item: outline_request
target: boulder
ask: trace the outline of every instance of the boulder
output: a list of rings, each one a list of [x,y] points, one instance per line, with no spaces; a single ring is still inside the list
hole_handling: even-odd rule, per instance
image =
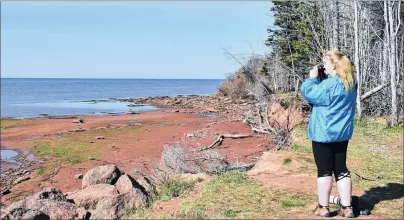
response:
[[[144,187],[141,185],[134,179],[130,176],[126,174],[120,177],[115,185],[119,193],[122,194],[130,192],[133,188],[137,188],[138,189],[146,195],[146,191]]]
[[[81,219],[86,220],[90,218],[91,213],[82,207],[80,207],[76,210],[78,217],[78,219]]]
[[[79,191],[80,190],[76,190],[72,192],[67,192],[63,194],[66,196],[66,197]]]
[[[144,177],[141,177],[137,179],[136,182],[140,184],[145,190],[147,194],[150,194],[152,191],[152,187],[148,183]]]
[[[77,208],[75,204],[64,201],[60,201],[49,199],[42,199],[30,198],[12,204],[3,210],[4,214],[1,219],[35,219],[53,219],[73,219],[77,217],[76,209]]]
[[[138,208],[147,204],[147,198],[143,192],[139,189],[133,188],[128,192],[124,194],[114,195],[116,196],[106,198],[98,202],[95,210],[91,213],[90,219],[114,219],[121,218],[125,214],[125,210],[128,209]]]
[[[20,208],[24,208],[24,204],[25,200],[22,200],[15,202],[4,208],[4,207],[1,208],[1,212],[2,214],[6,213],[10,214],[12,210],[16,209],[16,210]]]
[[[76,205],[80,207],[83,207],[87,209],[90,208],[94,208],[100,200],[105,199],[103,198],[111,197],[118,194],[118,192],[115,186],[107,184],[98,184],[94,185],[91,185],[68,196],[67,199],[69,199],[73,200]]]
[[[49,219],[74,219],[78,216],[77,215],[76,211],[77,207],[75,204],[69,202],[59,201],[47,199],[42,200],[28,199],[25,203],[25,208],[29,209],[34,210],[40,211],[46,214],[51,218]]]
[[[110,165],[99,166],[92,169],[87,172],[84,176],[82,182],[82,188],[84,188],[91,185],[100,184],[111,184],[111,185],[115,184],[118,179],[121,175],[121,173],[119,169],[114,165],[112,164],[108,164]]]
[[[16,208],[1,216],[1,220],[21,219],[38,220],[49,220],[50,218],[49,216],[40,211],[35,210],[31,210],[22,208]]]
[[[55,188],[47,188],[37,193],[30,197],[28,198],[37,200],[44,199],[48,199],[58,201],[67,201],[67,199],[66,197],[59,189]]]
[[[73,120],[73,123],[84,123],[84,119],[79,119],[77,120]]]

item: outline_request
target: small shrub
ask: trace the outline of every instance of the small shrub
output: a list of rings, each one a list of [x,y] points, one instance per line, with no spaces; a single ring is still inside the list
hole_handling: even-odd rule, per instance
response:
[[[236,218],[237,216],[237,212],[236,212],[232,210],[225,210],[221,212],[221,215],[226,218]]]
[[[390,132],[397,133],[403,133],[404,129],[404,123],[397,125],[388,129]]]
[[[284,165],[289,164],[293,161],[291,160],[293,159],[288,158],[284,159],[283,165],[284,163]]]
[[[218,175],[217,177],[210,181],[207,185],[206,190],[210,192],[220,192],[222,189],[223,185],[231,186],[247,184],[249,180],[248,179],[248,175],[244,172],[237,171],[234,171],[230,172]]]
[[[197,181],[187,181],[178,179],[174,179],[173,181],[165,183],[165,184],[159,187],[158,194],[158,200],[165,201],[167,201],[173,198],[178,197],[184,193],[186,191],[193,188],[195,185]]]

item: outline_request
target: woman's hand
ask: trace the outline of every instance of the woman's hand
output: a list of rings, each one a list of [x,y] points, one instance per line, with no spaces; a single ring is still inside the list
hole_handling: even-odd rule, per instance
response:
[[[318,71],[317,66],[314,66],[310,71],[310,75],[309,73],[310,78],[317,78],[318,76]]]

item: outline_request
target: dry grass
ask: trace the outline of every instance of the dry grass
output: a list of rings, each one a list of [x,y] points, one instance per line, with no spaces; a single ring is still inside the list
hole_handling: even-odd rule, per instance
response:
[[[306,195],[279,190],[275,189],[271,190],[265,189],[253,181],[248,179],[247,174],[237,171],[226,173],[217,176],[202,186],[201,192],[193,192],[193,194],[197,193],[202,195],[182,204],[179,209],[161,212],[151,211],[154,209],[145,209],[137,210],[135,216],[139,218],[156,219],[168,218],[195,219],[222,219],[245,218],[261,219],[276,218],[287,218],[291,215],[298,215],[304,209],[309,209],[310,204],[306,203],[314,198],[310,195]]]

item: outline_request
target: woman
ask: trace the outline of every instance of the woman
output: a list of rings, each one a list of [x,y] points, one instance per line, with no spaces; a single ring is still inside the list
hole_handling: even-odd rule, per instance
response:
[[[303,96],[309,103],[313,104],[313,109],[308,128],[308,136],[312,143],[313,152],[318,174],[317,182],[318,204],[314,212],[317,216],[329,217],[329,201],[333,180],[332,175],[334,175],[341,201],[339,212],[341,216],[349,218],[354,217],[351,202],[352,187],[350,173],[347,168],[346,163],[346,159],[348,142],[353,133],[353,123],[355,112],[356,98],[357,94],[355,76],[351,69],[351,64],[348,58],[339,51],[330,51],[324,54],[323,59],[327,79],[320,82],[318,78],[317,67],[314,67],[310,72],[310,77],[304,81],[301,87],[301,92]]]

